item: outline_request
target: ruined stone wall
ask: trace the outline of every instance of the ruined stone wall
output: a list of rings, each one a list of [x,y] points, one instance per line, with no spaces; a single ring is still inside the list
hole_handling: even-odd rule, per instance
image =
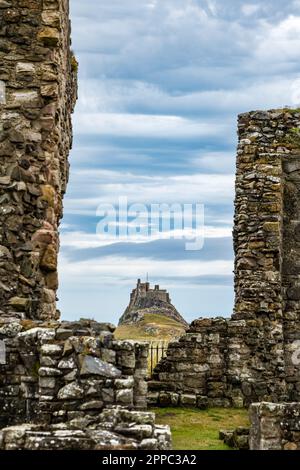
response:
[[[252,404],[250,408],[250,419],[251,423],[249,441],[250,450],[300,450],[300,404],[296,402],[290,403],[279,403],[281,404],[263,402]]]
[[[299,281],[300,265],[300,110],[283,109],[264,112],[251,112],[239,116],[239,139],[237,159],[234,235],[235,263],[235,309],[231,319],[195,320],[185,336],[170,345],[167,355],[156,368],[150,386],[149,401],[163,404],[172,401],[178,403],[188,402],[202,406],[204,402],[210,405],[241,406],[257,401],[271,401],[298,400],[300,391],[299,349],[300,345],[300,285]]]
[[[0,339],[5,345],[5,360],[0,366],[0,427],[26,422],[36,422],[46,424],[83,420],[82,427],[91,418],[109,406],[118,405],[132,409],[145,409],[147,388],[146,382],[148,349],[147,344],[140,344],[128,341],[115,341],[113,337],[114,326],[107,324],[100,324],[94,321],[66,322],[47,324],[24,321],[4,323],[0,321]]]
[[[167,355],[156,367],[152,377],[148,384],[149,388],[148,399],[149,404],[158,404],[163,406],[174,405],[188,405],[203,408],[212,405],[217,406],[230,406],[231,402],[226,395],[226,383],[227,364],[225,353],[227,346],[227,322],[224,318],[210,320],[210,319],[197,320],[192,323],[187,333],[178,340],[170,343],[167,351]]]
[[[293,132],[289,136],[290,152],[285,156],[283,164],[284,185],[283,200],[284,213],[283,220],[283,249],[282,272],[283,304],[283,326],[285,358],[285,377],[289,399],[296,401],[300,400],[300,295],[300,184],[300,146]],[[300,114],[299,121],[298,127],[300,124]],[[293,148],[295,145],[299,148]]]
[[[57,285],[58,224],[62,214],[62,200],[68,178],[68,164],[67,157],[72,143],[71,116],[77,95],[76,76],[77,63],[70,50],[70,26],[68,14],[68,0],[8,0],[0,3],[1,28],[0,33],[0,77],[2,93],[0,100],[0,309],[0,317],[18,315],[22,318],[43,319],[58,318],[55,304]]]
[[[235,269],[236,295],[235,318],[254,319],[257,331],[261,336],[261,351],[253,350],[259,368],[254,369],[256,380],[261,382],[268,381],[276,380],[280,389],[285,384],[285,394],[289,400],[298,400],[300,387],[299,363],[297,353],[299,348],[300,332],[299,312],[300,304],[299,273],[300,247],[298,237],[300,214],[299,194],[300,186],[300,110],[284,110],[250,113],[241,116],[239,122],[240,144],[238,154],[236,213],[234,237],[236,254]]]
[[[287,310],[291,304],[286,293],[294,291],[296,279],[291,268],[291,249],[297,266],[297,251],[293,235],[295,215],[290,207],[291,199],[286,170],[288,161],[299,160],[300,155],[298,142],[293,141],[293,134],[300,124],[300,113],[287,110],[275,110],[268,112],[254,112],[241,115],[239,119],[239,142],[237,162],[234,239],[235,253],[235,318],[244,318],[253,332],[255,330],[260,343],[251,347],[252,357],[250,365],[256,384],[265,384],[269,387],[276,382],[278,399],[284,399],[284,395],[291,398],[290,388],[286,386],[286,375],[289,359],[284,355],[288,348],[287,342],[299,335],[299,330],[293,336],[288,332],[291,315]],[[296,375],[293,380],[299,381],[299,368]],[[295,309],[295,302],[290,308]]]
[[[148,346],[130,341],[115,341],[113,335],[114,327],[109,324],[102,324],[89,320],[82,320],[78,322],[59,322],[7,321],[0,318],[0,341],[5,344],[5,358],[0,357],[0,449],[5,450],[28,449],[26,450],[69,449],[81,450],[122,449],[169,449],[171,445],[170,427],[155,425],[155,414],[142,411],[146,408],[147,382],[146,384]]]
[[[119,450],[171,450],[171,434],[168,426],[160,425],[155,425],[155,413],[130,411],[120,407],[112,407],[104,410],[94,417],[93,421],[83,427],[81,422],[75,420],[69,423],[59,423],[54,425],[32,424],[24,424],[5,428],[0,431],[0,450]]]
[[[115,341],[113,337],[114,326],[87,320],[76,322],[58,322],[59,313],[56,309],[58,237],[58,228],[62,213],[62,201],[68,178],[68,156],[72,143],[71,115],[77,96],[77,62],[70,49],[69,0],[0,0],[0,263],[0,449],[167,449],[172,445],[169,427],[155,425],[153,414],[137,411],[146,408],[147,345],[127,341]]]
[[[169,344],[167,355],[156,367],[149,383],[148,403],[166,406],[171,404],[195,406],[202,408],[218,406],[225,407],[241,407],[249,405],[251,401],[274,397],[278,398],[276,391],[276,382],[268,388],[266,383],[257,383],[252,371],[249,366],[252,360],[252,349],[254,344],[259,343],[255,330],[249,330],[249,326],[245,320],[233,320],[221,318],[201,319],[193,321],[187,333],[177,340]]]

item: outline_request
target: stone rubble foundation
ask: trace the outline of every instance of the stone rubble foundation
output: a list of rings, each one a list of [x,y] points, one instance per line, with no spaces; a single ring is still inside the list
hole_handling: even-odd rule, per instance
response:
[[[112,407],[107,409],[95,417],[84,428],[80,422],[45,425],[23,424],[5,428],[0,431],[0,450],[169,450],[171,446],[171,435],[168,427],[155,425],[155,417],[154,413],[128,411],[120,407]]]
[[[82,320],[78,322],[54,322],[48,323],[0,319],[0,340],[5,346],[5,363],[0,364],[0,427],[1,431],[0,448],[7,449],[46,449],[50,448],[79,449],[123,448],[138,449],[169,449],[171,444],[170,429],[166,426],[155,426],[155,414],[144,412],[146,405],[147,385],[146,381],[147,369],[148,344],[129,341],[115,341],[113,335],[114,327],[109,324],[102,324],[89,320]]]

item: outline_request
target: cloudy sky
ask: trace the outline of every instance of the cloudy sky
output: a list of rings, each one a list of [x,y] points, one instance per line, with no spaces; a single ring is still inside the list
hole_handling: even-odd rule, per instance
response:
[[[170,291],[173,302],[187,320],[206,315],[231,315],[233,301],[233,258],[231,232],[232,228],[237,114],[254,109],[294,106],[300,103],[300,1],[178,0],[71,0],[73,48],[79,61],[79,99],[74,117],[74,145],[70,156],[71,172],[61,230],[60,276],[59,307],[64,318],[92,317],[101,321],[117,322],[128,302],[129,293],[138,277],[145,278],[147,271],[151,282],[159,283]],[[119,197],[127,197],[129,204],[144,204],[148,209],[151,204],[203,204],[205,217],[204,245],[201,250],[186,251],[186,239],[168,239],[169,233],[147,237],[143,231],[137,236],[116,236],[96,232],[103,214],[99,204],[117,206]]]

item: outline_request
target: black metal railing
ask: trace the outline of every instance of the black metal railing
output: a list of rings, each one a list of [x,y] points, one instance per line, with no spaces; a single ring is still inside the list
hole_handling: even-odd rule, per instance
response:
[[[154,342],[150,342],[149,346],[148,361],[148,373],[149,377],[151,377],[156,366],[160,361],[162,358],[166,356],[166,354],[168,346],[168,342],[166,341],[152,341]]]

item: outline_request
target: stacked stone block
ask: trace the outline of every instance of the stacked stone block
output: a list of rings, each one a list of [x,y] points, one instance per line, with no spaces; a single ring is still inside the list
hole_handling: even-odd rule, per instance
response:
[[[226,373],[225,350],[227,346],[227,323],[225,319],[220,318],[215,320],[205,319],[194,321],[187,333],[178,340],[169,344],[167,355],[156,367],[152,379],[149,383],[149,391],[148,398],[150,404],[171,405],[188,405],[203,408],[213,403],[222,406],[230,406],[229,402],[225,395],[226,383]]]
[[[239,139],[237,158],[234,236],[235,262],[235,304],[234,313],[230,319],[211,319],[194,321],[187,333],[178,342],[170,344],[167,355],[156,368],[150,386],[149,402],[164,404],[174,403],[203,405],[246,406],[253,402],[262,400],[274,402],[299,399],[300,387],[300,317],[300,285],[299,280],[300,246],[299,242],[300,210],[300,110],[283,109],[248,113],[239,116]]]
[[[288,135],[287,144],[289,144],[289,151],[285,156],[283,164],[284,185],[283,198],[284,209],[283,218],[283,244],[282,275],[283,297],[283,324],[285,359],[285,377],[289,399],[296,401],[300,401],[300,376],[299,372],[300,362],[300,264],[299,256],[300,252],[300,238],[299,236],[300,224],[300,148],[297,133],[294,126]],[[297,126],[300,126],[300,113],[299,116]]]
[[[49,325],[40,323],[16,322],[3,323],[0,329],[0,340],[5,344],[6,354],[6,363],[0,365],[1,426],[26,421],[36,421],[47,424],[70,421],[97,414],[107,406],[118,405],[133,409],[145,409],[147,388],[146,382],[148,345],[140,343],[115,341],[113,337],[113,326],[86,320],[72,323],[65,322]]]
[[[300,405],[298,402],[284,403],[269,403],[264,402],[252,404],[250,408],[250,418],[251,422],[249,442],[250,446],[250,450],[300,450]]]
[[[28,449],[69,448],[150,448],[162,449],[170,446],[170,432],[168,427],[155,426],[153,414],[137,411],[146,408],[147,383],[146,385],[148,347],[147,343],[122,342],[113,340],[114,327],[109,324],[100,324],[94,321],[84,320],[77,322],[54,322],[48,323],[15,320],[8,322],[0,321],[0,339],[5,345],[5,363],[0,364],[0,428],[4,428],[0,436],[0,447],[5,449],[20,448]],[[80,430],[73,435],[71,429]]]
[[[71,116],[77,96],[76,74],[77,62],[70,49],[70,24],[68,16],[68,0],[8,0],[0,3],[1,28],[0,33],[0,80],[2,93],[0,99],[0,276],[0,317],[18,314],[22,318],[42,319],[59,318],[55,305],[57,285],[58,226],[62,213],[62,200],[68,178],[68,155],[72,142]]]
[[[0,431],[0,450],[119,450],[169,450],[171,446],[171,435],[168,427],[155,425],[155,413],[141,413],[125,410],[121,408],[115,407],[104,411],[95,418],[92,423],[83,428],[80,423],[63,423],[47,426],[40,424],[25,424],[6,428]]]
[[[148,383],[149,388],[148,399],[149,404],[195,406],[202,408],[218,406],[225,407],[240,407],[247,406],[253,401],[268,399],[278,399],[276,383],[258,382],[255,377],[253,366],[255,358],[253,354],[253,347],[260,347],[261,336],[257,334],[256,330],[251,330],[245,320],[232,320],[221,318],[201,319],[193,321],[187,333],[178,340],[169,344],[167,355],[156,367],[152,378]]]

